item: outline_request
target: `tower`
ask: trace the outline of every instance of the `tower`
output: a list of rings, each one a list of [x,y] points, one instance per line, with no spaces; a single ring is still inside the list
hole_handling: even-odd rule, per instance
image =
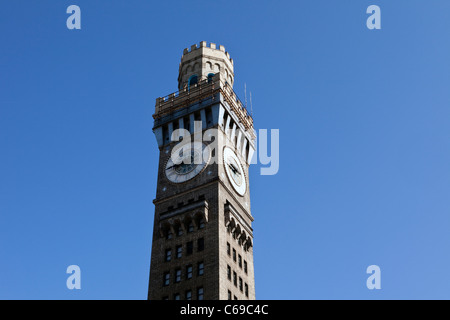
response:
[[[233,91],[234,75],[233,61],[224,47],[202,41],[199,46],[194,45],[184,50],[179,67],[178,92],[156,99],[153,130],[159,149],[159,161],[155,207],[148,299],[153,300],[169,299],[198,300],[255,299],[252,216],[250,209],[249,176],[249,164],[255,149],[255,136],[252,118]]]

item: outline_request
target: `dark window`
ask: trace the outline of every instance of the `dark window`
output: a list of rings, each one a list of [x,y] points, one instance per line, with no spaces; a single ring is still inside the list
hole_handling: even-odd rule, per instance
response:
[[[184,129],[188,131],[190,131],[190,121],[189,117],[185,117],[183,123],[184,121]]]
[[[203,300],[204,298],[204,292],[203,287],[201,287],[197,289],[197,300]]]
[[[214,76],[214,73],[209,73],[211,74],[208,74],[207,78],[208,76],[208,83],[211,83]]]
[[[207,123],[207,127],[208,127],[212,124],[213,120],[213,116],[212,113],[211,108],[206,108],[205,111],[206,119]]]
[[[233,249],[233,261],[236,262],[236,251],[237,250]]]
[[[194,226],[192,221],[191,221],[188,226],[188,233],[190,233],[194,231]]]
[[[245,283],[245,294],[247,298],[249,296],[248,289],[248,285],[249,284]]]
[[[231,280],[231,268],[228,264],[227,267],[227,274],[228,280],[232,281]]]
[[[168,296],[164,296],[163,298],[162,296],[162,300],[169,300],[169,297]]]
[[[244,271],[247,275],[247,263],[244,259]]]
[[[232,294],[230,290],[228,290],[228,300],[232,300]]]
[[[239,287],[240,291],[243,291],[243,281],[241,277],[239,277]]]
[[[238,300],[239,299],[235,296],[234,295],[234,300]]]
[[[164,286],[168,286],[170,283],[170,272],[165,272],[163,278],[163,284]]]
[[[191,290],[187,290],[185,294],[186,300],[192,300],[192,292]]]
[[[170,249],[166,249],[165,254],[165,261],[171,261],[172,255],[172,250]]]
[[[231,255],[231,248],[230,243],[227,243],[227,254],[230,255]]]
[[[173,234],[171,230],[168,230],[166,235],[166,239],[169,240],[173,238]]]
[[[191,87],[192,86],[198,83],[198,79],[197,75],[193,75],[189,78],[188,87],[188,91]]]
[[[242,258],[240,254],[238,256],[238,264],[241,269],[242,267]]]
[[[203,262],[199,262],[198,265],[198,275],[200,276],[204,274],[204,264]]]
[[[203,251],[204,249],[204,238],[200,238],[199,240],[198,238],[197,249],[199,251]]]
[[[181,226],[180,225],[177,229],[177,236],[179,236],[183,235],[183,230]]]
[[[179,293],[176,293],[174,296],[174,300],[181,300],[181,297]]]
[[[199,229],[203,229],[205,226],[204,219],[202,218],[201,217],[198,223],[198,227]]]
[[[186,277],[187,279],[191,279],[193,274],[193,269],[192,265],[188,265],[186,268]]]
[[[193,253],[193,242],[191,241],[190,240],[187,244],[187,255],[189,255]]]
[[[181,281],[181,269],[177,269],[175,272],[175,282],[177,283]]]
[[[177,258],[181,258],[182,256],[182,246],[180,245],[179,244],[176,248],[176,256]]]
[[[165,141],[169,141],[168,131],[168,127],[167,126],[163,126],[163,140]]]
[[[233,282],[236,287],[237,285],[237,276],[236,272],[233,271]]]

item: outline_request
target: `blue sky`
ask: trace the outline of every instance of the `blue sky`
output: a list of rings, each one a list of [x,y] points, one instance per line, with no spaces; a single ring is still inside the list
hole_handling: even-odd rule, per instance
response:
[[[151,130],[155,99],[177,90],[178,65],[183,49],[202,40],[224,45],[235,61],[235,91],[243,98],[245,82],[252,94],[255,129],[280,129],[280,170],[275,176],[260,176],[260,165],[252,165],[250,181],[255,247],[256,299],[449,299],[450,191],[450,42],[450,2],[441,0],[241,1],[109,1],[63,0],[27,1],[2,1],[0,20],[0,299],[146,299],[147,291],[158,155],[155,139]],[[73,3],[82,8],[82,30],[66,29],[66,8]],[[72,264],[81,266],[82,290],[67,290],[65,268]],[[373,3],[381,7],[382,30],[368,30],[366,8]],[[367,266],[380,265],[382,289],[373,291],[366,288]]]

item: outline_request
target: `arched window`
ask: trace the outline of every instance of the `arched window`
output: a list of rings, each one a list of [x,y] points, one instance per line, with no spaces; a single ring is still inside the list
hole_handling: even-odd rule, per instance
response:
[[[201,218],[199,218],[197,225],[198,223],[198,229],[203,229],[205,226],[205,222],[202,216]]]
[[[188,225],[188,230],[187,228],[188,233],[190,233],[194,231],[194,225],[192,221],[190,221]]]
[[[208,83],[211,83],[214,76],[214,73],[209,73],[207,79],[208,79]]]
[[[188,85],[188,90],[189,90],[191,86],[196,84],[198,83],[198,79],[197,75],[193,75],[189,78]]]

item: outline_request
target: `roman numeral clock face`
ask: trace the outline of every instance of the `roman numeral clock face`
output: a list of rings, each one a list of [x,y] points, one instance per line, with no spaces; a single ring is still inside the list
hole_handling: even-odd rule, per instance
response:
[[[181,148],[172,151],[172,154],[166,163],[165,168],[165,174],[168,180],[174,183],[182,183],[192,179],[200,173],[208,164],[210,157],[209,147],[202,143],[200,144],[193,144],[187,148]]]
[[[225,170],[227,174],[229,180],[237,193],[242,196],[246,193],[246,180],[243,168],[240,161],[234,151],[226,146],[223,153]]]

